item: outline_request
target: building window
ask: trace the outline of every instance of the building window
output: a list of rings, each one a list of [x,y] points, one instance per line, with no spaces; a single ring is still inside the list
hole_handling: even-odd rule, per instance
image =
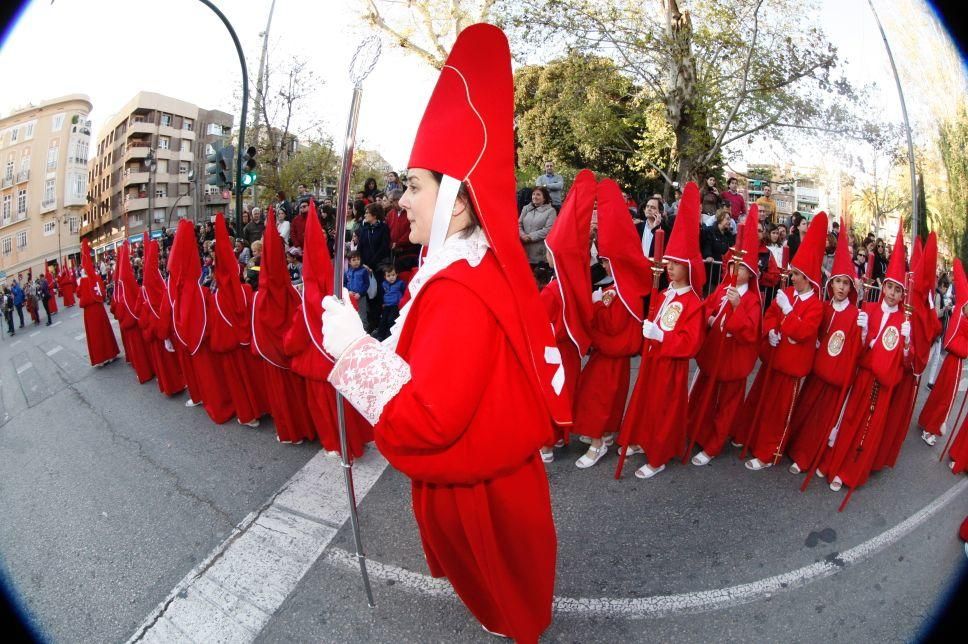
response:
[[[56,221],[48,221],[43,224],[43,236],[49,236],[53,235],[56,231]]]
[[[222,136],[223,134],[223,129],[222,125],[215,123],[209,123],[207,130],[207,135]]]
[[[161,125],[164,126],[170,127],[172,123],[172,115],[163,113],[161,115]]]
[[[192,149],[191,148],[191,141],[187,139],[181,139],[181,146],[180,150],[184,153],[191,153]]]
[[[47,171],[52,171],[56,169],[57,165],[57,158],[58,148],[54,145],[48,149],[46,168],[47,166]]]
[[[18,141],[19,131],[19,127],[16,127],[11,129],[11,143],[14,143]]]
[[[157,159],[157,165],[156,172],[164,173],[168,173],[169,169],[169,161],[166,159]]]
[[[43,200],[45,205],[53,202],[55,195],[55,178],[49,178],[45,180],[44,191],[44,198]]]
[[[12,238],[8,236],[3,238],[0,242],[0,249],[2,249],[3,255],[10,255],[12,252]]]
[[[26,248],[27,244],[27,230],[21,230],[16,233],[16,245],[18,250],[22,250]]]
[[[21,189],[17,191],[17,211],[18,219],[25,217],[27,212],[27,189]]]
[[[134,228],[139,227],[143,225],[144,221],[141,215],[136,215],[134,216],[129,216],[128,221],[129,227]]]
[[[2,207],[2,224],[5,225],[11,223],[12,211],[12,196],[9,194],[3,196]]]
[[[190,169],[190,162],[186,161],[181,161],[179,164],[179,174],[185,175],[189,173]]]
[[[80,228],[79,221],[77,216],[69,216],[69,230],[71,234],[77,234]]]
[[[5,178],[9,180],[12,180],[14,172],[14,163],[13,159],[11,154],[11,156],[8,160],[6,165]]]
[[[183,118],[183,129],[188,131],[192,131],[193,129],[193,123],[192,119],[185,118],[184,120]]]
[[[71,193],[74,198],[80,198],[85,196],[86,190],[86,186],[85,175],[80,173],[71,174]]]
[[[61,130],[65,117],[66,116],[62,113],[52,116],[52,132],[56,132]]]
[[[24,137],[26,141],[33,138],[35,124],[35,121],[28,122],[25,127],[25,135]]]
[[[30,162],[29,149],[27,149],[22,156],[21,161],[21,167],[20,172],[25,173],[29,172],[30,166]]]
[[[165,208],[156,208],[153,212],[153,223],[163,223],[165,220]]]
[[[181,206],[176,209],[176,215],[178,219],[183,219],[188,218],[188,208],[185,206]]]
[[[161,185],[156,185],[155,190],[155,194],[156,198],[163,198],[167,197],[167,187],[166,183]]]
[[[159,149],[167,150],[170,149],[170,137],[164,136],[159,136],[158,145]]]

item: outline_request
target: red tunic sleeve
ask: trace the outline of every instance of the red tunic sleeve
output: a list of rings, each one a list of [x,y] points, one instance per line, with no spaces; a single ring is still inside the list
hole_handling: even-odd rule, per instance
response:
[[[694,357],[701,347],[705,325],[704,309],[701,300],[690,290],[685,295],[677,295],[673,301],[682,303],[684,308],[672,331],[664,331],[664,336],[659,348],[659,355],[673,359],[688,359]]]
[[[815,295],[801,303],[800,307],[795,305],[793,309],[783,320],[780,326],[780,330],[784,336],[792,339],[797,342],[816,342],[819,328],[823,318],[824,310],[822,302]]]
[[[754,343],[759,339],[760,333],[761,310],[758,296],[751,287],[742,297],[739,305],[728,313],[724,328],[729,333],[743,343]],[[726,306],[732,308],[730,304]]]

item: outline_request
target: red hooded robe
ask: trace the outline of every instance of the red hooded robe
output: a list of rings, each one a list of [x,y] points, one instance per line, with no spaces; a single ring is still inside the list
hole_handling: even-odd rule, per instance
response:
[[[158,267],[158,241],[150,240],[146,243],[143,270],[143,281],[139,311],[140,319],[139,323],[160,391],[167,396],[174,396],[185,389],[186,384],[172,340],[172,322],[171,305],[166,283],[162,277]]]
[[[84,273],[79,284],[79,303],[84,313],[84,322],[89,358],[92,366],[100,366],[116,358],[120,352],[104,304],[105,287],[101,279],[94,270],[88,243],[85,238],[81,249]]]
[[[111,307],[119,324],[126,360],[132,365],[139,383],[143,384],[154,377],[154,372],[145,342],[139,326],[140,312],[139,302],[141,295],[135,278],[130,260],[130,245],[125,241],[117,255],[117,264],[115,284]]]

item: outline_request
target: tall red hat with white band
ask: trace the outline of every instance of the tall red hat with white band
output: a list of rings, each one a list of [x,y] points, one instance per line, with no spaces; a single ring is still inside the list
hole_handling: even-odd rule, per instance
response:
[[[688,182],[684,188],[673,227],[663,258],[688,265],[690,284],[693,291],[700,297],[706,279],[704,263],[700,247],[700,220],[701,202],[698,186],[693,182]]]
[[[600,257],[609,261],[610,267],[618,298],[633,317],[640,322],[644,319],[643,299],[650,294],[652,287],[651,261],[643,255],[641,244],[620,187],[612,179],[603,179],[598,186],[598,249]]]
[[[790,266],[806,276],[818,294],[821,292],[823,257],[825,253],[828,230],[828,219],[826,213],[821,211],[811,219],[807,230],[794,256],[790,262]]]
[[[905,255],[905,248],[903,236],[903,229],[899,226],[893,249],[885,276],[885,281],[893,281],[904,289],[905,285],[906,268]]]
[[[523,365],[530,366],[548,404],[549,412],[558,423],[568,424],[571,420],[570,402],[559,386],[557,392],[551,383],[559,367],[554,360],[557,346],[518,235],[518,216],[516,202],[513,81],[509,45],[503,31],[491,25],[477,24],[464,29],[459,35],[444,65],[417,132],[408,166],[443,173],[437,199],[428,252],[432,254],[443,245],[461,181],[465,184],[475,212],[513,294],[524,342],[513,344],[526,354],[518,356]]]
[[[827,290],[829,295],[831,289],[833,277],[846,277],[850,282],[850,293],[849,298],[856,300],[857,294],[854,282],[857,276],[857,270],[855,265],[852,260],[851,253],[848,247],[847,240],[847,229],[844,224],[842,217],[840,228],[841,232],[838,236],[836,249],[830,277],[827,283]]]

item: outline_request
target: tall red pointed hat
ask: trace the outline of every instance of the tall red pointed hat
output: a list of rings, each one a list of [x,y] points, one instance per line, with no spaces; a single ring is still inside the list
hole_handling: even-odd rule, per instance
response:
[[[554,262],[554,268],[563,304],[563,319],[568,335],[581,355],[586,355],[591,342],[588,330],[592,318],[590,263],[590,237],[591,217],[596,195],[596,178],[590,170],[584,169],[578,173],[562,205],[561,210],[545,240],[545,244]]]
[[[143,267],[143,276],[142,285],[145,298],[153,313],[164,320],[166,316],[170,316],[170,302],[168,298],[167,289],[159,269],[159,251],[158,242],[152,239],[145,244],[145,255]]]
[[[86,238],[81,241],[81,253],[82,267],[88,276],[93,276],[95,271],[94,268],[89,241]]]
[[[233,251],[232,241],[229,236],[223,213],[217,212],[215,218],[215,242],[214,246],[215,258],[215,278],[218,288],[215,294],[215,301],[219,310],[236,330],[243,333],[244,338],[248,336],[248,332],[242,332],[243,328],[247,328],[250,322],[248,318],[248,303],[240,278],[240,271],[241,267]]]
[[[204,293],[200,284],[201,270],[197,241],[193,224],[190,220],[182,219],[179,223],[168,259],[169,281],[169,293],[171,300],[175,335],[193,356],[197,352],[204,339],[207,323],[207,316]]]
[[[921,375],[930,362],[932,348],[936,339],[940,336],[942,329],[934,303],[934,297],[937,279],[937,235],[931,231],[922,249],[916,237],[915,247],[913,255],[916,259],[911,266],[913,273],[911,300],[913,306],[912,325],[912,345],[914,349],[912,368],[916,375]],[[968,299],[968,291],[963,295]],[[949,332],[953,325],[949,324]]]
[[[530,366],[536,387],[543,393],[550,415],[560,424],[571,424],[571,403],[565,389],[551,385],[560,367],[546,358],[546,350],[557,347],[519,237],[516,199],[513,78],[508,40],[500,29],[492,25],[477,24],[464,29],[459,35],[444,65],[419,127],[408,166],[444,173],[438,194],[429,252],[433,253],[444,238],[459,183],[465,184],[475,212],[513,296],[519,320],[506,322],[511,341],[522,365]]]
[[[692,289],[700,298],[706,278],[704,263],[700,247],[700,220],[701,202],[698,188],[695,182],[688,182],[684,188],[671,234],[665,249],[664,259],[672,260],[689,265],[689,278]]]
[[[968,302],[968,277],[966,277],[964,266],[959,258],[955,258],[953,262],[953,268],[954,286],[956,301],[945,336],[944,343],[945,349],[957,333],[961,324],[965,324],[964,316],[961,311]]]
[[[837,237],[837,243],[830,278],[827,283],[827,293],[832,297],[831,289],[833,277],[846,277],[850,282],[850,295],[847,296],[853,301],[856,301],[857,294],[854,282],[857,276],[857,270],[855,265],[852,260],[851,253],[848,247],[847,240],[847,229],[844,224],[843,218],[840,219],[840,228],[841,232]]]
[[[324,233],[317,217],[308,215],[306,223],[303,257],[303,290],[302,295],[303,321],[314,344],[320,353],[332,360],[324,351],[322,340],[322,299],[333,292],[334,272]],[[310,199],[311,213],[314,207]]]
[[[910,262],[909,264],[911,272],[918,272],[918,267],[923,258],[924,248],[919,235],[916,235],[912,247],[912,252]]]
[[[263,239],[263,249],[259,279],[259,288],[253,296],[252,326],[252,345],[255,351],[274,366],[288,369],[290,362],[283,349],[283,338],[291,323],[299,302],[299,293],[293,286],[289,275],[285,257],[284,242],[277,229],[274,209],[269,207]]]
[[[899,226],[894,246],[885,275],[884,280],[894,282],[903,288],[905,287],[906,266],[905,257],[905,248],[903,236],[903,227]]]
[[[822,211],[816,214],[810,221],[808,228],[794,256],[790,261],[790,266],[805,275],[813,285],[818,295],[821,291],[822,275],[822,264],[825,251],[828,232],[828,219],[826,213]]]
[[[759,279],[759,264],[758,260],[760,244],[760,238],[756,222],[758,222],[758,208],[757,204],[752,204],[748,215],[744,224],[740,226],[740,230],[734,247],[743,252],[741,263],[751,272],[754,279]],[[729,262],[734,261],[731,253]]]
[[[611,179],[604,179],[598,183],[597,200],[598,224],[598,255],[608,260],[618,297],[631,315],[641,323],[644,315],[643,298],[649,295],[652,289],[651,261],[643,255],[641,242],[637,234],[620,187]]]

